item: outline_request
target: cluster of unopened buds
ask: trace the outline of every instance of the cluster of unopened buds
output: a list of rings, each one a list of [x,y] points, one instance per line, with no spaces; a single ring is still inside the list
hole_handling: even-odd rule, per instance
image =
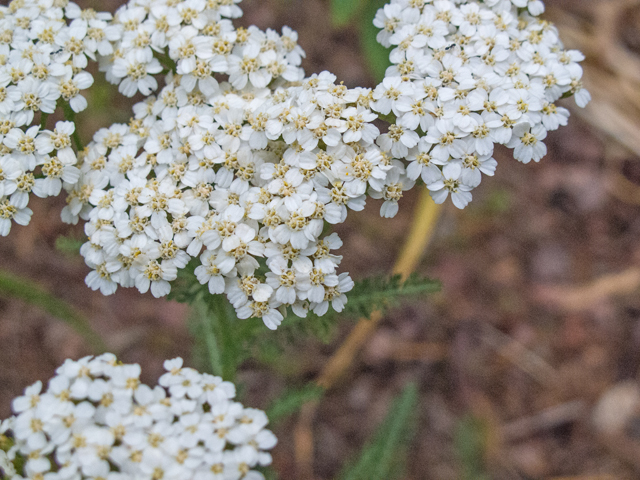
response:
[[[164,362],[166,373],[160,377],[158,386],[152,388],[139,382],[140,366],[136,364],[121,364],[112,353],[94,357],[87,357],[77,361],[68,360],[60,367],[44,392],[40,381],[28,387],[22,396],[15,398],[12,405],[15,416],[0,422],[0,476],[9,480],[43,479],[50,480],[137,480],[142,479],[173,480],[259,480],[265,477],[254,468],[271,464],[271,455],[267,452],[277,444],[276,436],[265,428],[269,420],[264,412],[233,401],[236,386],[217,377],[184,367],[181,358]]]
[[[519,162],[539,161],[547,151],[543,142],[547,132],[567,123],[569,112],[554,102],[571,94],[584,107],[590,96],[581,86],[580,52],[564,50],[554,26],[536,17],[545,9],[539,0],[393,0],[376,15],[380,44],[390,48],[391,66],[376,89],[348,88],[327,71],[307,77],[300,66],[304,53],[297,43],[297,34],[285,27],[281,33],[234,27],[231,19],[240,16],[239,0],[131,0],[110,17],[58,0],[16,0],[3,12],[6,25],[22,25],[26,42],[0,36],[7,53],[4,68],[8,103],[0,103],[0,113],[11,125],[3,141],[5,153],[0,162],[0,230],[6,235],[12,221],[27,223],[28,190],[20,179],[29,174],[36,194],[59,191],[62,183],[49,178],[53,159],[68,195],[62,220],[74,223],[83,218],[88,239],[81,251],[92,271],[86,279],[90,287],[111,295],[119,285],[162,296],[168,294],[179,269],[198,258],[195,276],[213,294],[226,294],[240,318],[260,317],[270,329],[278,327],[288,306],[297,316],[342,309],[353,283],[346,273],[337,273],[341,257],[333,253],[342,243],[336,234],[325,235],[325,225],[344,222],[349,210],[363,210],[367,196],[382,200],[381,216],[394,217],[403,193],[422,180],[436,203],[443,203],[450,193],[456,207],[465,208],[483,176],[495,173],[494,144],[507,145]],[[77,168],[71,144],[74,124],[60,121],[52,133],[35,126],[23,131],[34,119],[15,98],[22,82],[34,82],[35,59],[25,69],[25,78],[10,86],[12,72],[29,56],[27,49],[39,50],[62,70],[81,76],[87,58],[96,57],[106,76],[127,97],[140,92],[149,98],[135,106],[132,121],[100,130],[80,154]],[[63,97],[73,111],[87,105],[60,86],[76,78],[57,75],[57,66],[47,91]],[[50,48],[42,32],[48,16],[55,32]],[[383,134],[374,123],[379,117],[391,123]],[[31,110],[52,113],[55,103]],[[91,83],[76,81],[78,91]]]

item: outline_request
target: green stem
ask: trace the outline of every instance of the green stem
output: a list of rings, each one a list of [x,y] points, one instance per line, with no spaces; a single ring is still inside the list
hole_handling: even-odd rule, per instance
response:
[[[201,319],[203,327],[203,332],[208,354],[211,370],[214,375],[221,376],[223,375],[223,368],[221,347],[219,343],[219,336],[216,332],[216,327],[219,326],[219,320],[217,312],[213,312],[204,304],[200,307],[201,311]]]
[[[51,294],[34,282],[16,276],[8,272],[0,270],[0,295],[7,297],[16,298],[26,303],[37,307],[51,315],[65,322],[85,339],[91,346],[94,351],[101,353],[107,351],[107,347],[101,338],[91,327],[89,321],[72,306],[65,301]]]
[[[223,349],[221,357],[221,368],[224,379],[229,381],[234,382],[238,363],[237,359],[238,355],[237,349],[241,346],[236,343],[241,339],[230,337],[231,332],[229,328],[229,305],[225,295],[216,295],[212,298],[213,308],[213,313],[216,318],[220,339],[223,345]]]
[[[73,140],[76,147],[77,152],[80,152],[84,150],[84,146],[80,138],[78,131],[78,127],[75,120],[76,118],[76,112],[72,109],[68,103],[64,103],[63,106],[64,116],[66,120],[74,123],[75,129],[72,135]]]

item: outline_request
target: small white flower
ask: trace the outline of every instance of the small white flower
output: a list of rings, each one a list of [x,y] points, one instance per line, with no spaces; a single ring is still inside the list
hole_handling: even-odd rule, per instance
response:
[[[161,377],[161,384],[170,384],[168,389],[159,386],[153,389],[139,382],[140,366],[118,364],[114,355],[106,354],[96,358],[86,357],[77,362],[67,360],[50,382],[48,391],[42,392],[40,382],[26,390],[25,395],[13,400],[15,416],[0,423],[0,432],[16,443],[10,452],[0,454],[0,470],[9,475],[31,478],[55,479],[62,475],[86,479],[121,480],[125,478],[151,478],[162,474],[166,478],[216,478],[206,476],[220,470],[214,465],[229,465],[229,470],[238,468],[236,461],[245,462],[241,472],[247,479],[259,474],[251,469],[256,466],[270,464],[271,458],[267,451],[275,446],[277,438],[265,428],[268,421],[264,413],[232,401],[235,394],[235,385],[185,367],[180,358],[165,362],[166,374]],[[28,460],[16,473],[16,453]],[[71,391],[75,401],[59,401],[60,394],[68,396]]]
[[[523,163],[527,163],[532,160],[538,162],[547,152],[546,146],[542,141],[547,137],[547,130],[541,125],[537,125],[533,127],[527,123],[523,123],[516,125],[513,129],[513,135],[511,141],[506,145],[514,150],[514,157]]]

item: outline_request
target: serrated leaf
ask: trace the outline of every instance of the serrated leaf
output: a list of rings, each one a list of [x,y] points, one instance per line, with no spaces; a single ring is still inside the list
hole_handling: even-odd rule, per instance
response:
[[[301,388],[295,389],[288,389],[278,398],[274,400],[266,410],[266,412],[271,424],[275,424],[286,417],[295,413],[305,404],[310,401],[319,400],[324,394],[325,390],[317,385],[312,384]]]
[[[254,356],[267,365],[275,362],[273,352],[282,351],[281,344],[292,344],[299,339],[313,337],[327,343],[331,340],[339,322],[346,317],[356,318],[361,317],[370,318],[373,311],[380,310],[385,312],[397,305],[403,300],[420,297],[422,295],[439,291],[441,283],[415,274],[402,283],[400,275],[389,277],[385,276],[371,277],[356,282],[352,291],[347,293],[348,301],[343,311],[339,313],[330,308],[322,317],[309,312],[306,318],[297,317],[288,309],[286,317],[276,332],[266,331],[259,341]]]
[[[347,466],[338,477],[341,480],[391,480],[398,477],[405,456],[404,451],[409,444],[415,432],[415,428],[411,428],[415,423],[415,412],[418,401],[418,390],[416,385],[412,383],[407,386],[401,394],[393,403],[385,419],[370,442],[365,445],[357,461]]]
[[[374,311],[379,310],[386,311],[391,307],[398,304],[401,298],[414,297],[429,293],[434,293],[440,290],[441,286],[440,282],[426,278],[422,278],[417,274],[413,274],[403,283],[400,275],[389,277],[374,277],[365,279],[356,283],[353,290],[348,295],[348,301],[345,307],[345,314],[353,314],[369,318]]]
[[[334,26],[339,27],[346,25],[354,18],[364,0],[331,0],[330,8],[331,14],[331,19]]]

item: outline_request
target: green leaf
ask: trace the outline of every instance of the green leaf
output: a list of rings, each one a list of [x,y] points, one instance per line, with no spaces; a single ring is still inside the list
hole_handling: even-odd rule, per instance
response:
[[[346,317],[356,318],[361,317],[370,318],[373,311],[378,310],[385,312],[404,301],[413,298],[419,298],[426,294],[439,291],[441,283],[415,274],[403,282],[400,276],[389,277],[385,276],[373,277],[356,282],[352,291],[347,293],[348,301],[343,312],[339,313],[330,308],[325,315],[319,316],[310,311],[306,318],[300,318],[288,310],[284,320],[275,333],[262,329],[265,334],[260,336],[260,341],[256,343],[257,347],[254,351],[254,357],[265,364],[277,366],[278,355],[282,350],[282,344],[293,344],[298,340],[311,337],[317,338],[326,343],[331,340],[339,322]]]
[[[295,389],[288,389],[278,398],[274,400],[266,410],[267,415],[271,424],[276,424],[284,418],[297,412],[302,406],[308,402],[321,399],[324,394],[325,390],[317,385],[311,384],[301,388]]]
[[[85,339],[96,352],[105,352],[107,349],[102,339],[92,328],[88,320],[71,305],[65,301],[51,294],[34,282],[30,280],[16,276],[8,272],[0,270],[0,295],[7,297],[16,298],[41,309],[51,315],[65,322]]]
[[[224,295],[211,295],[207,286],[199,283],[194,272],[200,262],[196,257],[183,269],[179,271],[168,299],[188,304],[192,307],[189,328],[195,342],[193,353],[195,363],[201,368],[220,376],[229,381],[234,381],[237,370],[241,363],[252,355],[257,337],[268,330],[262,320],[253,318],[240,320]]]
[[[363,2],[363,0],[331,0],[331,6],[330,4],[332,22],[334,26],[341,27],[349,23],[355,17]]]
[[[353,290],[347,294],[348,298],[344,313],[369,318],[374,311],[379,310],[385,311],[401,302],[399,300],[409,297],[419,297],[425,294],[438,292],[441,287],[440,282],[430,279],[421,277],[417,274],[412,274],[404,283],[400,275],[390,277],[371,277],[355,283]]]
[[[368,0],[362,12],[360,19],[361,46],[371,72],[376,82],[380,82],[384,78],[386,70],[391,64],[389,60],[390,51],[381,45],[377,40],[377,36],[380,30],[372,24],[378,10],[388,3],[384,0]]]
[[[203,342],[204,349],[211,373],[218,376],[223,376],[224,372],[221,356],[221,346],[219,343],[219,337],[216,331],[216,318],[212,316],[205,302],[199,299],[191,303],[191,309],[189,321],[194,327],[194,337],[201,339]]]
[[[282,311],[287,316],[276,332],[269,331],[260,319],[238,320],[233,308],[223,295],[210,295],[207,286],[198,284],[194,271],[200,262],[195,258],[182,270],[178,272],[178,277],[174,283],[169,299],[192,305],[199,302],[203,304],[204,310],[195,313],[190,323],[193,336],[195,340],[194,357],[199,366],[207,366],[227,380],[233,381],[236,370],[244,360],[254,357],[266,365],[276,364],[283,349],[283,344],[291,344],[302,338],[316,337],[326,342],[330,340],[338,322],[346,316],[356,317],[360,316],[369,317],[374,310],[386,311],[404,299],[438,291],[440,287],[439,282],[413,275],[403,283],[400,276],[370,278],[356,283],[353,290],[347,294],[348,302],[344,311],[340,314],[331,309],[321,317],[309,312],[306,318],[297,317],[290,309]]]
[[[412,383],[407,386],[401,394],[393,403],[385,419],[370,442],[363,448],[357,461],[348,465],[338,477],[341,480],[390,480],[401,477],[402,468],[406,455],[406,449],[410,443],[415,433],[415,412],[419,397],[417,386]]]
[[[254,467],[254,471],[255,470],[263,474],[265,478],[265,480],[278,480],[278,477],[275,472],[274,472],[272,467]]]

